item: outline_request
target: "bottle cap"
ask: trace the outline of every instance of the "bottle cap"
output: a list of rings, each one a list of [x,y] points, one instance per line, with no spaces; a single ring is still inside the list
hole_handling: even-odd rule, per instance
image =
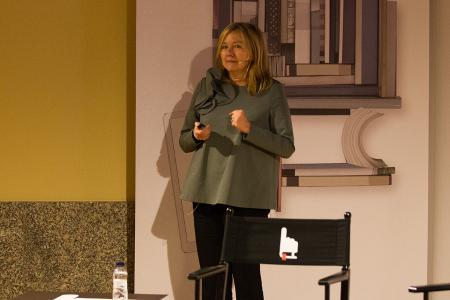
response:
[[[125,265],[125,263],[121,261],[117,261],[119,262],[116,262],[116,267],[124,267]]]

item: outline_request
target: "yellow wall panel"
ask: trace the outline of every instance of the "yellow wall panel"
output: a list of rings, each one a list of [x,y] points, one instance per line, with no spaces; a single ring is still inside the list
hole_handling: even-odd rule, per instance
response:
[[[127,106],[129,102],[127,88],[127,0],[37,0],[0,1],[0,200],[125,200],[127,188]]]

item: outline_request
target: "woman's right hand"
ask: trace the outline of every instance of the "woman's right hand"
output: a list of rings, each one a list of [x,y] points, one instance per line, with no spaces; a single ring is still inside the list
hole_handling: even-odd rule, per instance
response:
[[[202,128],[199,128],[200,122],[195,122],[193,130],[193,133],[194,137],[198,140],[205,141],[209,139],[211,132],[211,128],[209,124]]]

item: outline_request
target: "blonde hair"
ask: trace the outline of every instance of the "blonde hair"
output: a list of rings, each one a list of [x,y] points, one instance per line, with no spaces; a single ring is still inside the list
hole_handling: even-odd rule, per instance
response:
[[[267,61],[267,54],[265,45],[263,35],[259,29],[250,23],[231,23],[222,31],[218,39],[217,48],[215,58],[215,66],[222,71],[228,81],[229,80],[229,76],[223,66],[220,54],[222,45],[227,36],[232,32],[238,32],[242,35],[244,42],[250,53],[250,60],[248,63],[244,74],[247,85],[248,92],[253,95],[263,92],[272,86],[272,79],[269,72]]]

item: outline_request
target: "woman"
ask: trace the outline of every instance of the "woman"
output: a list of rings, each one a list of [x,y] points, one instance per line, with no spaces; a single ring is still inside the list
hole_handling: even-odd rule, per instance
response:
[[[286,98],[281,84],[270,77],[267,65],[267,57],[262,33],[255,26],[245,23],[234,23],[227,26],[219,36],[215,61],[215,68],[211,68],[197,86],[181,132],[180,145],[184,152],[195,152],[181,194],[181,199],[194,202],[194,221],[200,267],[215,265],[219,262],[223,232],[225,210],[228,206],[233,208],[235,215],[248,216],[267,217],[270,210],[276,207],[279,169],[279,157],[289,157],[295,150],[290,116]],[[233,264],[229,267],[234,280],[237,299],[253,300],[263,298],[259,265]],[[209,278],[204,282],[203,293],[204,299],[220,299],[224,278]],[[227,289],[227,299],[231,299],[231,283]]]

